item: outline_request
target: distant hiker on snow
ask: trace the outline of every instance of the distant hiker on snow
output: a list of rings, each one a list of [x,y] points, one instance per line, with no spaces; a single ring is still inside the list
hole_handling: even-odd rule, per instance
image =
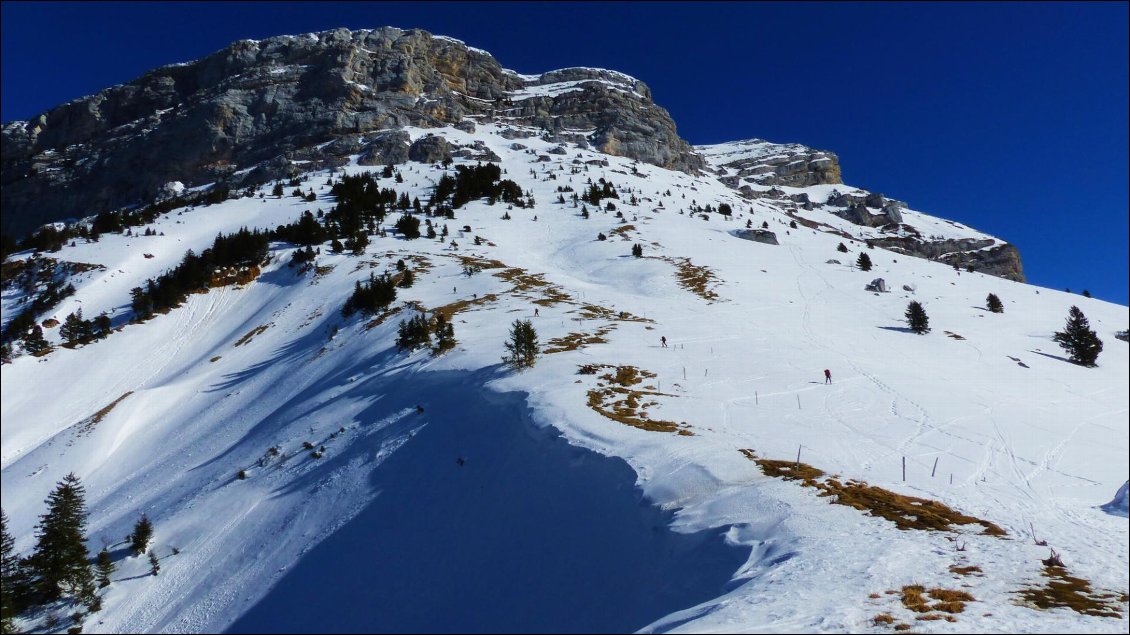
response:
[[[831,382],[831,375],[830,370],[826,369],[824,371],[825,380],[825,384],[830,384]]]
[[[539,309],[537,308],[535,308],[534,315],[535,317],[539,316]]]
[[[666,348],[667,346],[666,336],[661,336],[661,343],[662,347]]]

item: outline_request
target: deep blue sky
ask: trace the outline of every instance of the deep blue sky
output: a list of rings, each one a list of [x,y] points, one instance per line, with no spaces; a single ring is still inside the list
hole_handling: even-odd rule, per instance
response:
[[[683,137],[696,144],[752,137],[811,145],[839,153],[845,182],[907,201],[912,208],[966,223],[1018,245],[1031,283],[1080,291],[1123,304],[1130,302],[1128,235],[1128,3],[940,4],[528,3],[38,3],[2,3],[2,99],[0,119],[26,119],[58,104],[134,78],[154,66],[199,58],[235,40],[335,28],[420,27],[490,51],[505,66],[528,74],[568,66],[599,66],[624,71],[649,83],[657,102],[671,112]]]

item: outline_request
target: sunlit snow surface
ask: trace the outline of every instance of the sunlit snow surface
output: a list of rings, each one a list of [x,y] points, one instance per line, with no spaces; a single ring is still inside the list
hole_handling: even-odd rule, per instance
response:
[[[482,124],[476,132],[408,129],[414,138],[433,132],[462,145],[481,139],[537,204],[533,210],[471,202],[446,223],[459,248],[424,239],[374,238],[365,256],[320,254],[321,275],[296,273],[282,244],[255,283],[191,296],[183,306],[91,345],[2,366],[2,500],[21,553],[28,554],[45,495],[72,470],[88,486],[90,549],[117,545],[143,511],[154,520],[162,573],[151,578],[145,558],[125,558],[87,632],[271,630],[300,610],[291,623],[332,630],[613,630],[886,632],[870,618],[901,609],[884,591],[915,583],[965,589],[977,598],[955,622],[915,622],[914,631],[1127,632],[1130,621],[1019,607],[1014,592],[1040,579],[1045,539],[1075,574],[1118,593],[1130,586],[1125,490],[1128,467],[1128,352],[1112,334],[1128,325],[1127,307],[1003,280],[875,248],[869,274],[851,268],[863,244],[789,224],[770,200],[746,201],[709,176],[692,176],[568,146],[564,156],[538,137],[520,140],[531,154]],[[76,277],[77,293],[43,318],[109,311],[119,326],[128,319],[129,290],[240,226],[270,228],[331,205],[323,172],[302,185],[319,193],[319,201],[247,198],[167,215],[152,225],[163,237],[109,236],[49,256],[106,266]],[[781,460],[796,458],[832,473],[938,501],[1004,527],[1011,539],[905,531],[761,473],[738,449]],[[395,350],[397,317],[367,331],[360,316],[344,321],[339,310],[356,282],[410,254],[426,255],[432,266],[397,297],[429,308],[494,292],[499,299],[456,315],[457,349],[440,358]],[[576,372],[587,363],[632,365],[658,374],[651,418],[686,423],[693,437],[638,430],[604,418],[585,405],[598,377]],[[542,342],[574,332],[592,333],[608,321],[578,319],[582,301],[655,321],[617,323],[604,344],[542,357],[533,369],[515,374],[499,366],[509,323],[532,318]],[[537,307],[487,270],[467,278],[455,254],[484,256],[543,276],[576,303]],[[613,214],[556,203],[559,185],[581,190],[601,176],[635,192],[641,204],[615,201],[634,231],[596,241],[619,225]],[[1051,338],[1075,303],[1106,343],[1097,368],[1072,366]],[[688,259],[715,272],[719,299],[711,303],[678,285],[671,261],[629,256],[635,242],[649,255]],[[381,183],[425,200],[441,169],[411,162],[400,167],[405,184]],[[982,237],[977,231],[909,210],[904,218],[926,235]],[[925,337],[906,333],[902,315],[911,298],[923,302],[934,331]],[[781,244],[775,247],[733,237],[747,221],[768,222]],[[734,206],[735,220],[678,214],[692,203]],[[869,232],[818,209],[799,213],[859,237]],[[985,576],[955,578],[949,566],[979,565]],[[571,176],[570,167],[599,157],[611,163]],[[879,276],[895,291],[873,295],[862,287]],[[990,291],[1004,300],[1003,315],[982,308]],[[1123,516],[1103,512],[1121,486]],[[4,291],[4,319],[13,315],[19,295]],[[130,392],[94,427],[91,415]],[[801,189],[820,202],[833,185]],[[285,455],[258,463],[274,445]],[[303,442],[327,448],[316,460]]]

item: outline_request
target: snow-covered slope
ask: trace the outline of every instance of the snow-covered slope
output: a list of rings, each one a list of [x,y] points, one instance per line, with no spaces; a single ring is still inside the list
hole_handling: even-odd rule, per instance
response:
[[[1053,547],[1071,572],[1100,589],[1123,594],[1130,584],[1128,522],[1101,509],[1127,480],[1129,351],[1112,333],[1127,328],[1128,308],[863,246],[864,229],[824,211],[793,208],[771,199],[748,200],[713,176],[693,176],[532,136],[515,142],[503,126],[479,123],[477,131],[406,128],[413,139],[434,133],[457,145],[484,144],[538,204],[527,210],[476,201],[456,210],[449,241],[374,236],[364,256],[319,254],[315,271],[288,267],[292,247],[276,243],[260,277],[245,286],[216,288],[142,324],[128,323],[130,289],[239,227],[271,228],[332,204],[324,171],[303,183],[319,200],[245,198],[167,214],[151,226],[160,236],[110,235],[51,254],[61,260],[105,265],[73,279],[77,292],[43,318],[108,311],[123,328],[104,341],[38,358],[22,354],[3,368],[3,503],[22,554],[30,550],[43,499],[63,474],[76,472],[89,489],[91,547],[114,544],[122,564],[87,632],[254,630],[457,630],[890,631],[872,618],[886,613],[920,631],[1127,632],[1125,596],[1118,618],[1023,606],[1018,591],[1047,582],[1041,562]],[[763,472],[742,449],[768,459],[799,460],[833,474],[940,503],[1002,527],[1008,537],[905,529]],[[356,281],[392,268],[400,258],[416,271],[416,284],[398,294],[399,313],[377,325],[339,312]],[[443,356],[395,351],[398,320],[454,304],[457,348]],[[606,340],[542,356],[532,369],[516,373],[499,364],[510,323],[531,318],[544,347],[575,333]],[[955,620],[918,621],[890,591],[914,584],[964,590],[975,598]],[[1073,305],[1079,305],[1107,345],[1095,369],[1071,365],[1051,338]],[[621,387],[646,402],[622,421],[668,423],[678,434],[632,427],[612,418],[612,370],[591,365],[628,366],[655,374]],[[155,522],[160,576],[116,544],[143,511]],[[382,184],[426,201],[443,168],[410,161]],[[616,212],[558,202],[559,186],[582,190],[602,178],[617,185]],[[907,210],[907,222],[926,235],[980,239],[977,231]],[[911,299],[923,302],[934,331],[924,337],[905,332],[902,314]],[[738,238],[746,224],[775,231],[778,246]],[[734,218],[690,213],[691,206],[731,204]],[[783,188],[823,202],[835,185]],[[1003,315],[982,307],[990,291],[1004,300]],[[862,250],[876,263],[868,274],[851,266]],[[2,298],[6,320],[22,296],[13,289]],[[891,293],[868,293],[863,286],[884,277]]]

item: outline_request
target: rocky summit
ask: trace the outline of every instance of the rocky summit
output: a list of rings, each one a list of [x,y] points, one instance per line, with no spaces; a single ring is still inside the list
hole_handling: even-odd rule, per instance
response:
[[[344,165],[355,154],[363,166],[442,161],[455,155],[487,161],[498,159],[480,145],[456,149],[437,136],[411,142],[402,128],[456,126],[472,132],[476,124],[498,122],[514,126],[515,144],[538,131],[548,139],[692,174],[714,172],[720,181],[750,199],[771,198],[787,206],[824,209],[861,226],[880,230],[862,237],[880,246],[913,256],[938,259],[1018,281],[1025,280],[1017,248],[994,239],[944,240],[922,235],[899,215],[905,204],[863,190],[835,191],[825,200],[810,200],[811,193],[786,193],[781,189],[843,184],[837,155],[798,144],[776,144],[757,139],[694,148],[679,136],[669,112],[654,103],[646,83],[617,71],[590,68],[568,68],[528,76],[503,68],[491,54],[454,39],[422,31],[388,27],[371,30],[338,30],[260,40],[242,40],[200,60],[158,68],[131,82],[61,105],[28,121],[7,122],[2,131],[2,229],[20,235],[48,222],[79,218],[168,196],[172,182],[191,187],[220,183],[231,188],[253,186],[308,170]]]

